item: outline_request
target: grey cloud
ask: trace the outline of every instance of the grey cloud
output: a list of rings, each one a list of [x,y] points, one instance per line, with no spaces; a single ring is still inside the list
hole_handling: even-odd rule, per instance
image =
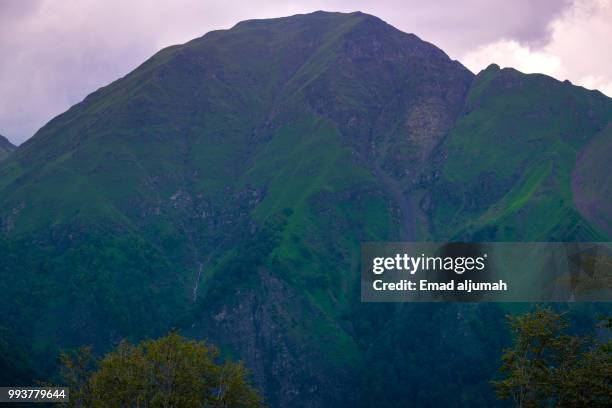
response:
[[[0,21],[6,22],[15,19],[26,16],[31,13],[38,8],[42,4],[43,0],[9,1],[11,0],[0,0]]]

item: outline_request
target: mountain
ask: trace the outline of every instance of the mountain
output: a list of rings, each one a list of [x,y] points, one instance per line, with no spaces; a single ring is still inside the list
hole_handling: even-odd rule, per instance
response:
[[[584,161],[591,157],[598,171],[589,172],[587,184],[598,183],[604,185],[611,180],[602,166],[604,162],[591,155],[592,144],[597,142],[603,151],[610,148],[610,99],[595,91],[587,91],[542,75],[525,75],[513,69],[500,70],[498,66],[491,66],[476,77],[466,101],[465,113],[456,123],[442,150],[446,160],[441,166],[437,185],[431,189],[434,208],[431,213],[440,236],[453,236],[504,241],[512,240],[531,241],[608,241],[611,235],[582,205],[585,196],[574,181],[583,173]],[[458,211],[457,202],[462,202]]]
[[[1,135],[0,136],[0,161],[1,161],[7,158],[16,148],[9,140]]]
[[[368,304],[359,302],[359,244],[366,241],[431,240],[610,240],[610,178],[605,164],[611,144],[612,99],[542,75],[528,75],[493,65],[476,76],[436,47],[364,13],[315,13],[275,19],[243,21],[229,30],[214,31],[185,44],[163,49],[128,75],[99,90],[48,123],[0,166],[0,292],[10,301],[0,304],[0,335],[5,345],[27,345],[35,376],[53,376],[57,350],[88,344],[101,353],[124,338],[132,340],[161,335],[174,327],[193,337],[210,339],[228,355],[244,360],[271,406],[495,405],[489,382],[508,337],[503,316],[509,310],[502,305],[450,304]],[[3,364],[16,370],[28,362],[7,361]]]

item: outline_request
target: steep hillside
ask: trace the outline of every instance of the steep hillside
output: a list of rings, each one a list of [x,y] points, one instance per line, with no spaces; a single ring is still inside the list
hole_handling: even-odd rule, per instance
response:
[[[503,310],[493,305],[380,305],[359,303],[359,246],[361,242],[433,239],[545,240],[610,239],[608,226],[600,222],[610,184],[600,145],[610,146],[611,99],[541,75],[529,75],[493,66],[475,76],[434,46],[364,13],[316,13],[277,19],[245,21],[228,30],[215,31],[187,43],[162,50],[125,77],[97,91],[50,122],[0,165],[0,292],[11,301],[0,304],[0,334],[3,344],[27,344],[41,376],[53,374],[57,349],[91,344],[98,353],[122,340],[161,335],[174,326],[191,336],[212,339],[227,354],[244,360],[272,406],[391,405],[406,403],[459,405],[471,401],[490,406],[493,400],[488,382],[505,339]]]
[[[604,189],[594,202],[607,212],[610,207],[605,199],[605,186],[610,180],[603,155],[612,143],[609,133],[605,131],[612,118],[612,100],[596,91],[590,91],[541,75],[526,75],[512,69],[502,69],[493,64],[477,76],[467,97],[465,111],[440,149],[435,183],[425,184],[427,209],[431,219],[434,236],[444,239],[451,237],[468,240],[512,241],[606,241],[612,237],[586,207],[587,194],[577,188],[572,190],[572,173],[579,172],[573,177],[584,179],[586,184],[598,184]],[[584,160],[589,153],[597,143],[599,153],[590,160]],[[593,171],[584,175],[585,164]]]
[[[10,141],[1,135],[0,136],[0,161],[1,161],[7,158],[16,148]]]
[[[605,231],[608,237],[612,236],[612,207],[607,203],[612,203],[612,174],[609,170],[609,162],[612,155],[612,128],[608,122],[607,127],[600,132],[582,148],[578,154],[576,165],[572,174],[572,182],[574,203],[581,214],[593,224]]]

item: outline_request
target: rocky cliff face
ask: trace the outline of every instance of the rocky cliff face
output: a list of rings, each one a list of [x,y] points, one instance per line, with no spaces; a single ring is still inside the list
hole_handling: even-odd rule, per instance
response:
[[[161,51],[125,77],[101,89],[50,122],[0,166],[0,290],[10,302],[0,304],[2,335],[7,342],[31,344],[33,358],[53,371],[49,358],[57,349],[92,344],[99,353],[123,339],[161,335],[176,326],[189,335],[214,341],[227,355],[244,360],[272,406],[385,405],[415,402],[428,405],[465,401],[493,404],[488,382],[504,339],[502,312],[497,306],[399,305],[360,304],[359,297],[359,243],[366,241],[449,239],[526,240],[608,239],[606,226],[597,221],[605,206],[606,171],[585,166],[587,156],[602,164],[600,144],[608,145],[612,103],[605,96],[546,78],[493,66],[475,76],[434,46],[368,15],[319,12],[278,19],[249,21]],[[453,349],[453,338],[461,338],[460,349]]]
[[[267,401],[274,406],[327,406],[331,404],[346,405],[356,402],[356,395],[338,390],[349,390],[358,368],[358,362],[336,356],[330,356],[325,343],[326,336],[335,342],[333,331],[342,330],[342,327],[328,326],[329,333],[317,333],[318,322],[327,320],[305,295],[262,267],[257,273],[254,284],[248,288],[240,287],[227,291],[231,301],[218,304],[202,313],[187,333],[196,337],[207,338],[230,349],[253,370],[253,379],[260,388],[266,390]]]

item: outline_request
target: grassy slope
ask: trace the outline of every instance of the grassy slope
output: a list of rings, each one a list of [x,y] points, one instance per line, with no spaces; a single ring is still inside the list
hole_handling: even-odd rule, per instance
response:
[[[456,237],[508,241],[516,240],[533,241],[564,240],[605,240],[611,238],[594,224],[585,219],[575,207],[571,186],[571,176],[579,150],[612,119],[612,104],[609,99],[597,92],[583,90],[541,75],[525,75],[513,70],[490,67],[478,76],[468,97],[466,114],[460,119],[442,148],[448,159],[440,167],[440,181],[434,193],[437,198],[433,219],[436,237]]]
[[[84,101],[53,120],[24,145],[15,157],[0,170],[0,188],[4,193],[2,205],[4,210],[23,202],[31,203],[19,216],[13,234],[46,226],[51,217],[62,223],[73,218],[75,212],[91,209],[87,217],[97,214],[113,218],[136,218],[129,210],[133,203],[157,195],[164,200],[175,194],[177,185],[193,187],[195,193],[214,195],[232,184],[244,170],[245,159],[250,152],[252,131],[264,122],[285,81],[303,65],[308,69],[311,53],[327,49],[327,43],[361,17],[346,18],[342,15],[326,14],[307,21],[279,20],[261,27],[257,22],[243,22],[231,30],[212,32],[181,47],[171,47],[160,52],[124,78],[88,96]],[[187,180],[186,171],[192,171],[198,175]],[[45,187],[36,185],[35,180],[45,180]],[[57,197],[61,197],[62,205],[54,208]],[[306,49],[296,49],[295,42],[302,43]]]
[[[289,207],[292,212],[279,244],[271,255],[281,264],[281,269],[288,271],[286,277],[296,285],[335,322],[349,311],[353,301],[355,281],[345,275],[347,270],[355,270],[359,259],[358,246],[360,242],[382,240],[390,238],[391,220],[386,197],[369,173],[353,163],[350,149],[341,145],[340,135],[324,121],[311,119],[305,123],[284,127],[256,156],[256,164],[243,177],[243,183],[268,186],[268,196],[254,211],[254,218],[262,220]],[[342,340],[344,352],[348,352],[356,346],[347,338]]]
[[[609,126],[602,131],[582,149],[578,155],[577,162],[572,177],[573,196],[576,207],[580,210],[581,214],[593,224],[601,228],[608,233],[608,236],[612,236],[612,209],[609,204],[612,200],[612,174],[609,170],[609,162],[612,155],[612,128]]]

